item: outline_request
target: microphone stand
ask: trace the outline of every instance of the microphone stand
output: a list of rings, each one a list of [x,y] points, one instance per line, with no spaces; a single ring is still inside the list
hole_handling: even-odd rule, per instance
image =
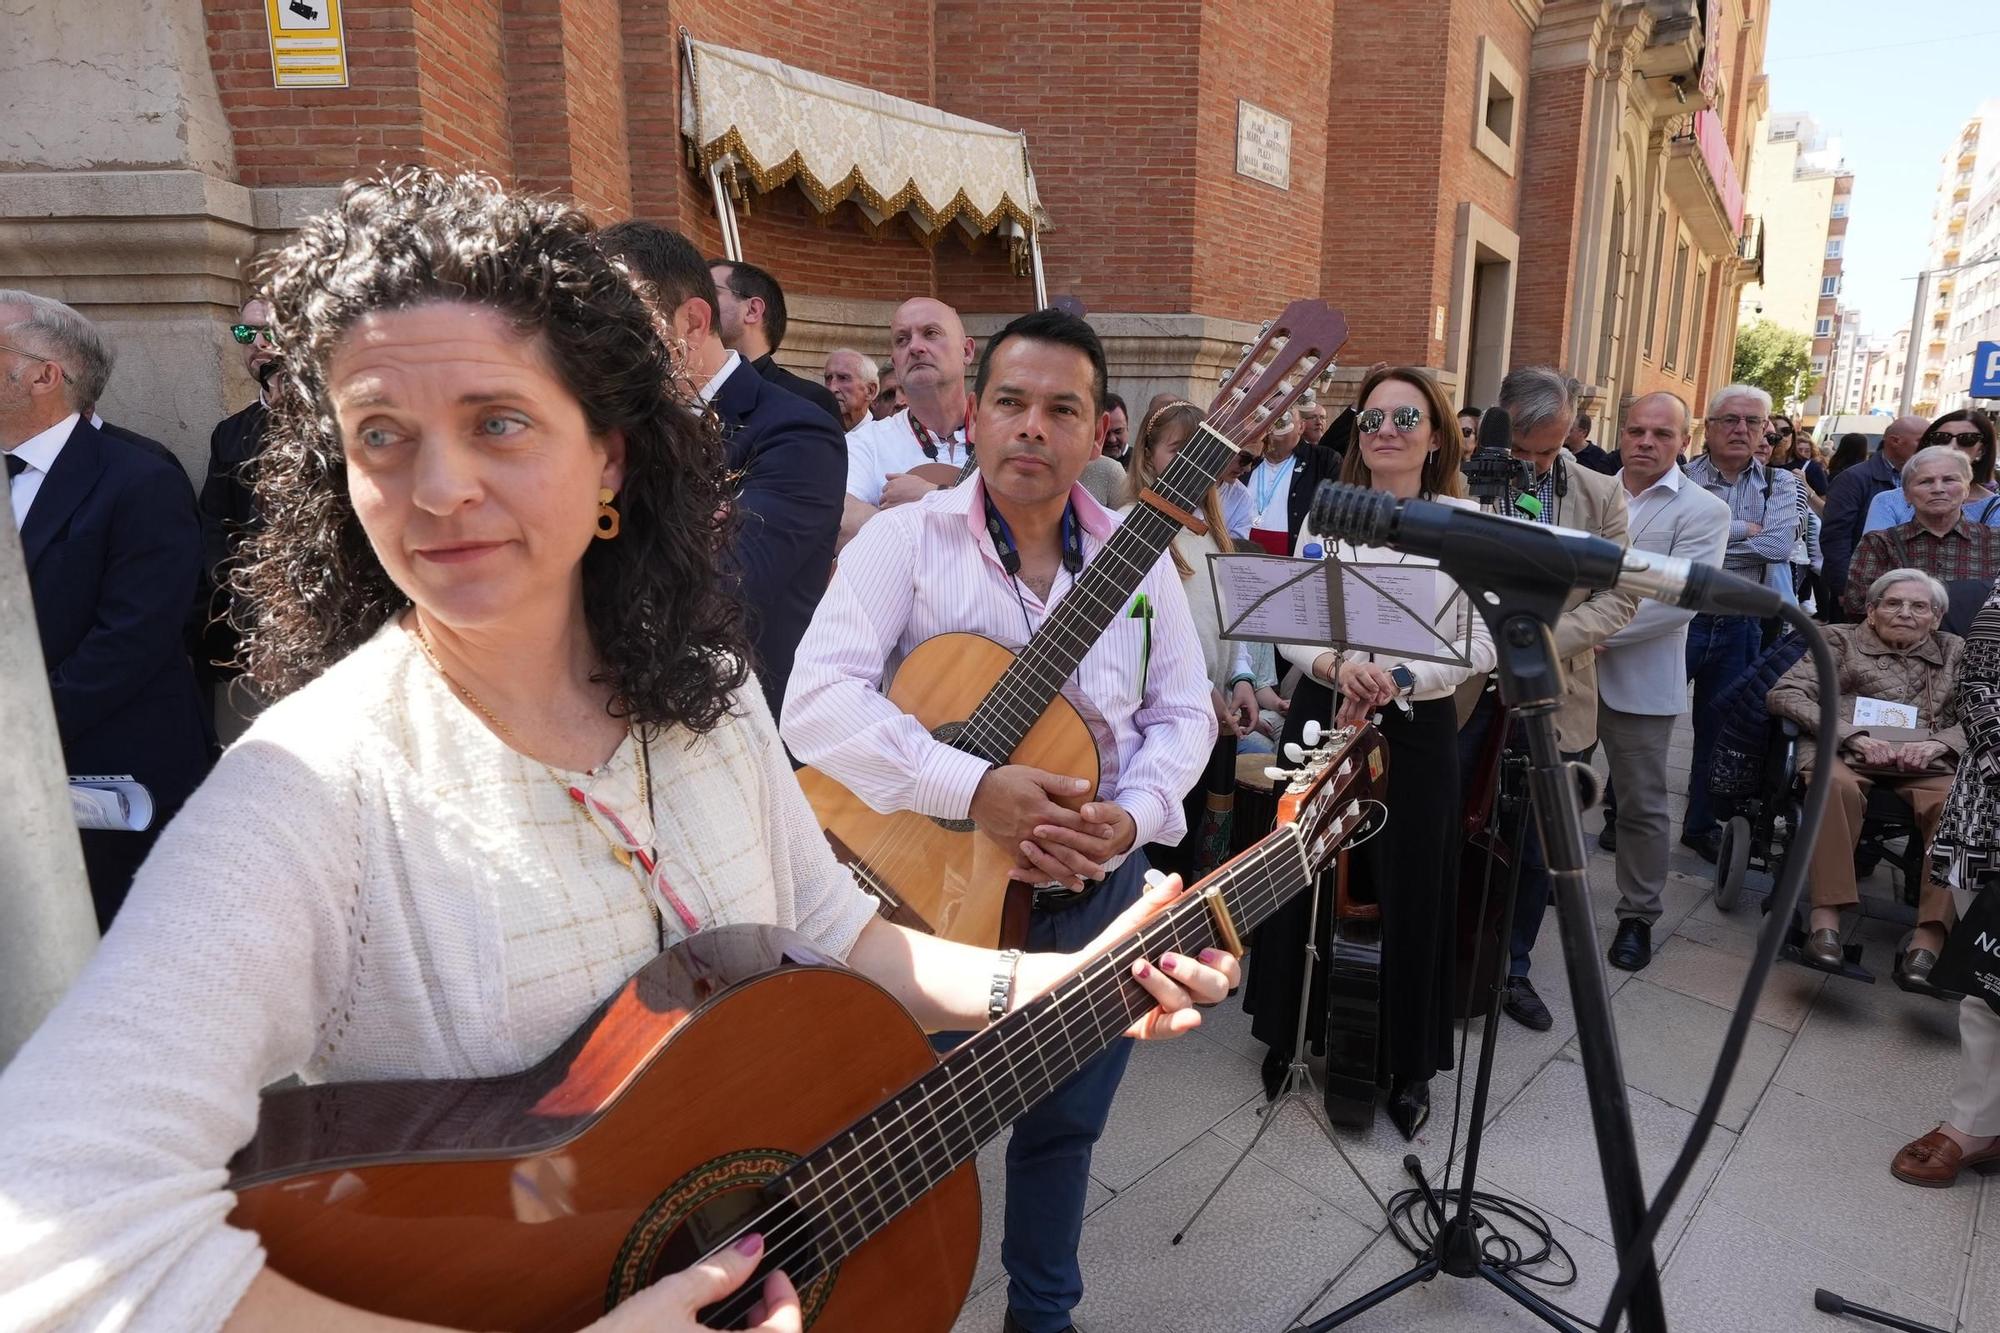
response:
[[[1585,843],[1576,777],[1561,756],[1555,724],[1563,686],[1551,628],[1563,610],[1571,586],[1556,577],[1529,584],[1516,577],[1504,583],[1482,576],[1479,561],[1439,561],[1485,619],[1494,640],[1502,699],[1523,724],[1528,746],[1528,789],[1554,894],[1614,1242],[1621,1254],[1644,1222],[1646,1199],[1603,967],[1589,904]],[[1403,1159],[1438,1227],[1429,1251],[1414,1267],[1306,1327],[1301,1333],[1325,1333],[1437,1274],[1483,1278],[1547,1325],[1567,1333],[1584,1333],[1578,1325],[1487,1257],[1478,1234],[1482,1222],[1473,1205],[1505,978],[1505,967],[1496,969],[1493,996],[1485,1020],[1465,1158],[1452,1216],[1446,1214],[1414,1153]],[[1481,447],[1466,465],[1469,488],[1489,512],[1510,504],[1520,463],[1504,452]],[[1667,1333],[1657,1266],[1650,1258],[1633,1291],[1628,1322],[1634,1333]],[[1518,861],[1508,879],[1500,925],[1503,941],[1518,889]]]

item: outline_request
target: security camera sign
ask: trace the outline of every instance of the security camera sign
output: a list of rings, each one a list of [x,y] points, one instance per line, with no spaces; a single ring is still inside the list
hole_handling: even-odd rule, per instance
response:
[[[349,83],[340,0],[265,0],[274,83],[278,89],[346,87]]]
[[[1976,345],[1973,357],[1973,371],[1968,394],[1975,398],[2000,398],[2000,341],[1982,341]]]

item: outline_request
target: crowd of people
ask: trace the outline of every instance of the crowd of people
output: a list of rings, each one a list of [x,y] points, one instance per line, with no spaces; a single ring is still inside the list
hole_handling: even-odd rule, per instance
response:
[[[887,365],[851,346],[829,352],[817,383],[779,366],[788,314],[778,279],[641,219],[608,226],[477,178],[411,170],[354,183],[270,262],[231,328],[259,396],[215,428],[199,495],[165,448],[99,417],[113,357],[91,322],[46,296],[0,290],[0,437],[69,770],[133,775],[155,795],[150,831],[83,835],[104,944],[73,991],[0,1079],[0,1210],[30,1224],[0,1263],[0,1286],[48,1323],[131,1314],[153,1327],[365,1325],[263,1266],[255,1238],[230,1226],[221,1169],[255,1124],[258,1091],[287,1074],[318,1080],[500,1076],[540,1060],[650,956],[713,925],[753,921],[793,928],[892,991],[941,1041],[1004,1016],[1172,899],[1153,866],[1192,882],[1229,858],[1238,763],[1330,726],[1372,721],[1387,742],[1389,832],[1355,849],[1349,890],[1382,912],[1381,1057],[1366,1079],[1405,1138],[1419,1133],[1457,1025],[1459,840],[1397,831],[1455,828],[1519,728],[1493,685],[1494,645],[1465,598],[1452,600],[1463,660],[1223,637],[1206,557],[1238,551],[1423,567],[1420,557],[1321,539],[1306,518],[1323,480],[1460,506],[1482,417],[1420,368],[1376,365],[1344,404],[1310,392],[1245,443],[1072,675],[1108,756],[1104,785],[971,754],[892,704],[886,683],[916,646],[947,631],[1027,643],[1196,433],[1204,408],[1168,393],[1128,410],[1087,321],[1054,308],[1020,315],[978,346],[949,304],[917,295],[894,308]],[[1800,769],[1830,768],[1835,798],[1811,861],[1803,962],[1838,969],[1867,794],[1893,790],[1911,806],[1923,875],[1896,979],[1927,988],[1964,895],[2000,873],[2000,516],[1992,420],[1974,411],[1898,420],[1827,457],[1755,386],[1725,386],[1700,411],[1668,391],[1597,406],[1560,368],[1516,367],[1494,401],[1520,468],[1516,516],[1742,574],[1815,611],[1839,661],[1839,753],[1797,752]],[[1693,750],[1679,842],[1714,862],[1728,803],[1709,788],[1727,698],[1765,669],[1769,715],[1811,728],[1819,684],[1782,625],[1578,590],[1553,628],[1565,684],[1556,729],[1565,758],[1608,761],[1601,846],[1616,857],[1615,967],[1648,966],[1668,868],[1673,724],[1692,711]],[[831,853],[792,774],[803,763],[835,778],[872,807],[977,827],[1034,887],[1025,951],[970,948],[892,924]],[[1006,1160],[1007,1330],[1062,1333],[1083,1290],[1077,1255],[1089,1161],[1129,1056],[1121,1040],[1016,1124]],[[1897,1155],[1896,1175],[1933,1186],[2000,1156],[2000,1015],[1963,1001],[1964,1075],[1947,1122]],[[1296,898],[1257,932],[1246,995],[1274,1095],[1290,1062],[1308,959],[1308,903]],[[1553,1025],[1532,971],[1550,898],[1546,858],[1523,825],[1515,916],[1495,930],[1505,1013],[1531,1029]],[[1207,950],[1139,960],[1132,973],[1157,1004],[1130,1035],[1175,1036],[1243,980],[1235,957]],[[604,1326],[682,1328],[755,1268],[756,1238],[612,1313]],[[796,1295],[772,1276],[758,1327],[795,1327]],[[1861,720],[1861,703],[1908,705],[1916,727],[1892,736]]]

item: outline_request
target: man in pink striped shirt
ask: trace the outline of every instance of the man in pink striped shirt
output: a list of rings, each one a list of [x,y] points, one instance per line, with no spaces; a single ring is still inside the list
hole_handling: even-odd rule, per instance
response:
[[[877,514],[847,548],[796,656],[783,714],[782,735],[795,756],[838,780],[878,811],[905,810],[972,823],[1022,860],[1016,876],[1052,886],[1038,891],[1029,931],[1029,949],[1081,948],[1142,892],[1145,842],[1177,843],[1185,832],[1181,803],[1209,756],[1216,728],[1202,656],[1176,570],[1162,558],[1145,571],[1128,608],[1117,607],[1106,630],[1084,651],[1066,688],[1101,719],[1104,775],[1095,799],[1073,812],[1051,798],[1083,794],[1082,779],[988,760],[938,741],[881,693],[885,677],[917,644],[940,633],[964,630],[1019,646],[1058,610],[1085,565],[1112,537],[1118,521],[1075,483],[1105,438],[1106,363],[1098,339],[1083,320],[1049,309],[1016,319],[988,342],[975,378],[973,431],[980,474],[961,485]],[[1077,1256],[1090,1158],[1129,1055],[1129,1042],[1117,1043],[1016,1124],[1009,1147],[1003,1262],[1010,1278],[1006,1333],[1064,1333],[1083,1290]],[[1167,956],[1162,967],[1201,967],[1208,961]]]

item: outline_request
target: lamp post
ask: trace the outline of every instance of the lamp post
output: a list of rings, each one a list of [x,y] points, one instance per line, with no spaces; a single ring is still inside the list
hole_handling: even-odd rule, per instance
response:
[[[1918,285],[1913,306],[1904,374],[1900,397],[1900,411],[1907,413],[1913,409],[1920,350],[1926,344],[1920,343],[1922,319],[1931,278],[2000,261],[2000,253],[1955,265],[1923,270],[1916,277]]]

